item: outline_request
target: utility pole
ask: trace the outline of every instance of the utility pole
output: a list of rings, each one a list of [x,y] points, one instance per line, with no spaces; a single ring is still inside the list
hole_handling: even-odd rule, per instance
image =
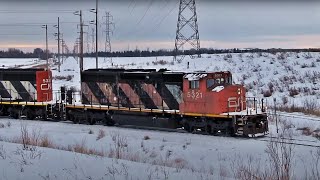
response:
[[[80,64],[79,62],[80,66],[80,71],[83,71],[83,25],[82,16],[82,12],[80,9]]]
[[[200,52],[200,44],[198,26],[196,9],[196,5],[195,0],[180,0],[179,11],[177,26],[175,44],[174,56],[174,60],[177,60],[177,56],[179,55],[179,51],[180,51],[184,51],[183,50],[183,46],[187,43],[193,47],[198,55],[198,57],[201,57]],[[181,61],[184,57],[184,56],[183,52],[182,53],[182,57],[177,61]]]
[[[57,53],[58,59],[58,72],[60,72],[61,63],[60,58],[60,21],[58,16],[58,24],[53,26],[56,27],[58,29],[58,33],[54,33],[57,35],[58,39],[57,38],[58,46],[58,55]]]
[[[98,69],[98,0],[96,0],[96,69]]]
[[[62,49],[61,47],[62,51],[62,64],[64,60],[65,50],[65,43],[63,39],[63,34],[61,34],[61,45]]]
[[[80,10],[81,11],[77,11],[73,14],[81,16],[80,17],[80,34],[79,41],[80,39],[79,46],[79,58],[80,62],[79,63],[80,67],[80,71],[83,71],[83,24],[82,15],[82,11]]]
[[[89,54],[90,53],[90,49],[89,38],[90,37],[89,32],[89,28],[86,33],[86,49],[87,47],[86,53]]]
[[[44,25],[43,24],[42,28],[45,28],[46,34],[45,32],[46,36],[46,66],[47,70],[49,70],[49,66],[48,57],[49,59],[48,50],[48,36],[47,31],[48,33],[47,28],[48,30],[47,25],[48,24]]]
[[[92,42],[92,53],[95,52],[95,48],[94,43],[95,45],[95,41],[94,36],[95,38],[94,31],[95,31],[93,27],[92,30],[92,35],[91,33]]]
[[[106,58],[107,56],[108,51],[111,55],[111,41],[110,34],[114,33],[113,32],[114,26],[113,20],[113,16],[108,12],[107,11],[105,16],[104,16],[106,19],[105,26],[106,24],[105,34],[106,32],[105,48]],[[111,58],[111,65],[112,63],[112,56]]]
[[[59,73],[60,71],[61,64],[60,53],[60,20],[58,16],[58,63],[59,61],[58,69]]]
[[[92,9],[89,11],[95,13],[95,27],[96,29],[95,28],[96,32],[96,43],[95,41],[96,45],[95,49],[96,51],[96,69],[98,69],[98,0],[96,0],[96,8],[94,9]]]

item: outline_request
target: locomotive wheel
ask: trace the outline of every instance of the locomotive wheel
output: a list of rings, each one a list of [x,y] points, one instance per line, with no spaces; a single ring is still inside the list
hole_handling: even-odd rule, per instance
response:
[[[110,119],[106,121],[106,125],[109,126],[114,126],[115,125],[115,121],[111,119]]]
[[[44,113],[41,115],[42,119],[42,120],[46,121],[47,119],[47,115],[48,114]]]
[[[0,108],[0,116],[4,115],[4,106],[1,105]]]
[[[186,122],[184,125],[184,129],[188,132],[191,132],[189,133],[193,132],[193,128],[191,127],[189,123]]]
[[[24,112],[23,112],[28,120],[34,120],[35,118],[35,114],[33,110],[29,109],[25,109]]]
[[[208,134],[212,134],[212,129],[211,125],[207,125],[205,129],[205,130]]]
[[[94,117],[94,113],[88,113],[87,118],[87,120],[90,125],[94,125],[96,122],[95,118]]]
[[[12,112],[10,116],[15,119],[19,119],[19,113],[15,112]]]
[[[105,125],[108,126],[114,126],[115,125],[115,121],[109,116],[106,116],[104,122]]]

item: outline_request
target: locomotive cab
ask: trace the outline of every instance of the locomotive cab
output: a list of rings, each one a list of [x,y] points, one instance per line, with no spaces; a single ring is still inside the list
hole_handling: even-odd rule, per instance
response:
[[[245,98],[245,90],[243,86],[239,85],[232,85],[232,74],[229,71],[221,72],[204,73],[200,72],[190,73],[185,74],[183,81],[183,101],[180,105],[180,113],[194,113],[206,115],[210,114],[214,114],[216,115],[229,112],[237,112],[242,111],[246,104],[242,103]]]

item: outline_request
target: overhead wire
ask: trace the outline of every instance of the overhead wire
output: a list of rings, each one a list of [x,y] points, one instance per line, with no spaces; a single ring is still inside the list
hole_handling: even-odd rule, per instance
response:
[[[0,36],[25,36],[38,35],[44,35],[39,33],[40,34],[1,34],[0,32]]]
[[[0,13],[6,13],[21,14],[21,13],[24,14],[24,13],[28,14],[31,13],[29,14],[45,13],[72,13],[76,11],[74,10],[0,10]]]
[[[153,31],[157,29],[158,29],[158,28],[162,23],[173,11],[174,9],[175,11],[176,7],[179,3],[179,1],[175,2],[177,3],[171,8],[173,9],[169,9],[171,10],[164,16],[163,17],[159,22],[159,23],[156,24],[152,30]]]
[[[139,25],[145,17],[148,12],[150,9],[154,1],[155,0],[150,0],[150,1],[146,10],[143,15],[140,19],[136,25]]]

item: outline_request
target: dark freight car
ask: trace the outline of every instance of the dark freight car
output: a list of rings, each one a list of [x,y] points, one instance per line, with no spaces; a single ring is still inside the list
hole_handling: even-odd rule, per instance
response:
[[[51,71],[46,71],[43,69],[0,69],[0,97],[2,101],[21,101],[30,102],[37,101],[35,102],[52,101],[51,76]]]
[[[82,104],[106,105],[118,107],[152,109],[179,110],[179,104],[181,101],[183,77],[184,73],[174,72],[168,72],[164,70],[157,71],[154,69],[132,69],[128,70],[122,69],[91,69],[93,70],[88,70],[81,73]]]
[[[44,69],[0,69],[0,115],[10,115],[11,117],[18,118],[22,115],[26,116],[29,119],[33,119],[39,116],[46,120],[48,114],[47,112],[49,108],[49,102],[52,101],[52,76],[51,72]]]

